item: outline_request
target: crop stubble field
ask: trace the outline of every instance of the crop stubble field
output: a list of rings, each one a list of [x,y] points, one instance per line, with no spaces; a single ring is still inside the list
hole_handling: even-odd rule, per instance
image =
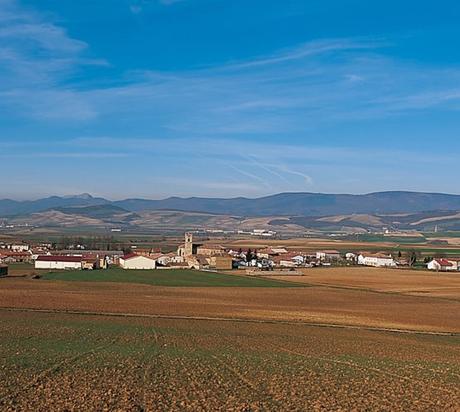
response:
[[[9,278],[0,280],[0,376],[0,410],[194,410],[287,410],[453,410],[460,409],[460,302],[451,297],[413,296],[402,291],[385,290],[388,278],[382,277],[382,285],[365,285],[351,273],[316,271],[307,287],[280,288],[242,287],[161,287],[141,284],[36,280]],[[322,275],[325,285],[314,285]],[[309,277],[295,277],[296,282]],[[357,284],[347,280],[350,275]],[[393,333],[387,329],[401,329]]]

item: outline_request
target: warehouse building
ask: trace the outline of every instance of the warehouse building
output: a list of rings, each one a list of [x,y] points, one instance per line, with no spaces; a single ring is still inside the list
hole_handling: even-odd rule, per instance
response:
[[[35,269],[56,270],[77,270],[82,269],[83,261],[82,256],[60,256],[46,255],[42,255],[37,257],[35,261]]]
[[[120,258],[120,266],[124,269],[136,269],[140,270],[151,269],[156,269],[156,260],[145,256],[138,255],[134,253],[131,253]]]

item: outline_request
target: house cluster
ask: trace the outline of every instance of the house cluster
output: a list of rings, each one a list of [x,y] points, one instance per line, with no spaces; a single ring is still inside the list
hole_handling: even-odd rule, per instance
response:
[[[179,269],[181,268],[231,270],[233,261],[225,248],[219,245],[204,245],[194,242],[192,233],[186,233],[184,243],[180,245],[175,253],[173,252],[165,254],[148,249],[135,248],[131,253],[125,255],[120,258],[120,266],[125,269]]]
[[[18,243],[0,243],[0,264],[21,263],[28,263],[33,261],[33,251],[28,244]]]
[[[258,268],[264,270],[271,270],[275,268],[284,268],[311,267],[325,265],[330,265],[340,259],[340,253],[337,251],[305,252],[288,250],[283,247],[272,247],[251,251],[249,248],[247,251],[237,250],[230,250],[228,253],[234,258],[234,267],[242,269],[247,268]]]
[[[35,268],[40,269],[103,269],[111,265],[118,265],[124,269],[182,269],[186,268],[205,269],[232,269],[232,258],[222,246],[203,245],[193,242],[193,234],[187,233],[185,237],[185,243],[178,247],[177,252],[163,253],[152,249],[133,247],[129,254],[121,251],[96,251],[68,250],[40,255],[35,259]]]
[[[100,269],[107,268],[109,264],[119,264],[119,258],[124,255],[122,251],[83,250],[78,248],[73,250],[66,249],[64,250],[54,250],[52,244],[48,243],[31,244],[21,243],[14,243],[12,244],[0,243],[0,265],[5,265],[13,263],[33,263],[36,269],[56,270],[65,269]]]
[[[284,247],[267,247],[257,250],[234,250],[215,244],[203,244],[195,242],[192,233],[186,233],[184,241],[175,252],[163,253],[159,250],[133,246],[128,254],[121,251],[74,249],[54,250],[51,244],[45,243],[32,245],[24,243],[0,243],[0,276],[6,272],[5,265],[12,263],[33,263],[36,269],[51,270],[81,270],[104,269],[112,265],[117,265],[125,269],[214,269],[218,270],[245,269],[265,270],[307,268],[322,266],[343,265],[356,265],[393,268],[408,266],[409,262],[400,255],[396,258],[386,252],[351,252],[345,253],[337,250],[299,251],[288,249]],[[460,258],[436,258],[426,262],[427,269],[435,271],[460,271]]]
[[[300,251],[289,251],[284,248],[267,248],[252,252],[249,250],[246,252],[230,250],[230,254],[237,260],[235,266],[239,268],[252,267],[268,270],[276,268],[294,268],[307,267],[329,266],[341,264],[353,264],[378,267],[397,267],[399,263],[389,255],[383,253],[373,254],[365,252],[359,253],[349,253],[343,254],[337,250],[325,250],[308,252]]]

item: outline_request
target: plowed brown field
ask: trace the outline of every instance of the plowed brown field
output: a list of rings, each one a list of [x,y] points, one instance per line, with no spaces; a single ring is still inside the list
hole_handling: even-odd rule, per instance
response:
[[[301,325],[265,324],[185,320],[119,318],[62,314],[14,313],[1,311],[0,382],[0,410],[5,411],[61,411],[65,410],[172,411],[303,411],[308,410],[453,411],[460,406],[460,354],[458,337],[424,336],[310,327]]]
[[[267,288],[163,287],[135,284],[51,281],[11,278],[0,279],[0,411],[118,410],[123,411],[306,411],[310,410],[447,411],[460,411],[460,302],[454,295],[438,297],[433,279],[419,277],[397,278],[399,271],[352,272],[319,270],[293,280],[304,280],[314,286],[303,288]],[[419,296],[411,295],[423,280],[428,292]],[[442,276],[439,281],[446,287],[452,282]],[[374,281],[377,274],[381,275],[381,282]]]
[[[108,283],[48,281],[6,278],[0,281],[0,307],[63,310],[192,317],[215,317],[231,319],[262,320],[281,320],[348,325],[382,328],[393,328],[426,331],[435,331],[460,332],[460,301],[374,292],[373,291],[317,286],[305,288],[269,288],[157,287],[144,285]]]
[[[418,270],[409,270],[361,267],[353,267],[346,267],[303,269],[303,276],[271,276],[271,278],[300,283],[305,283],[311,285],[322,285],[353,288],[358,289],[366,289],[381,292],[387,292],[418,296],[425,296],[446,298],[460,301],[460,272],[433,272]]]

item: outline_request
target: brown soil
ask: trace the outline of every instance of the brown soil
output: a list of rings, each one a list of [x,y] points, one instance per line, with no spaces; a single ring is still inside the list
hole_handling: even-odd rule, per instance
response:
[[[457,299],[460,303],[460,273],[432,272],[427,271],[360,267],[338,267],[336,268],[321,268],[305,269],[301,270],[303,276],[289,276],[289,272],[286,272],[287,276],[273,276],[273,278],[300,283],[367,289],[375,291],[398,293],[409,295],[420,296],[439,297],[453,299]]]
[[[317,286],[305,288],[214,288],[156,287],[144,285],[105,283],[87,283],[4,278],[0,280],[0,307],[64,310],[162,315],[166,316],[211,317],[263,320],[283,320],[383,328],[392,328],[414,330],[460,332],[460,301],[423,296],[409,296],[393,293],[381,293],[365,290],[358,290],[325,286]],[[296,281],[304,278],[296,277]]]
[[[460,354],[458,338],[396,334],[367,331],[307,327],[303,325],[257,324],[212,321],[131,319],[54,314],[0,312],[0,410],[5,411],[109,411],[306,411],[456,411],[460,406]]]

